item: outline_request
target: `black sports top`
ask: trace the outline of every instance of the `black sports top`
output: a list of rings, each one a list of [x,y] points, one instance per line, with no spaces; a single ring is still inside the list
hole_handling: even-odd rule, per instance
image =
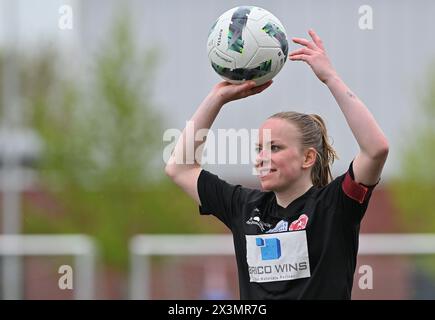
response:
[[[277,204],[274,192],[266,192],[230,184],[205,170],[201,171],[197,184],[201,205],[199,209],[201,214],[212,214],[222,221],[232,232],[236,255],[241,299],[350,299],[356,262],[360,224],[365,212],[374,186],[369,187],[359,184],[353,180],[352,162],[348,171],[322,188],[312,187],[304,194],[284,208]]]

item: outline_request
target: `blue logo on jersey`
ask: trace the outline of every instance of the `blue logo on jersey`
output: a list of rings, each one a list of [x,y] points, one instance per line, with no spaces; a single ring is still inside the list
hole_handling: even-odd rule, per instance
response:
[[[272,260],[279,259],[281,255],[281,251],[280,240],[277,238],[270,238],[264,239],[260,238],[256,238],[256,245],[261,248],[261,252],[262,260]]]

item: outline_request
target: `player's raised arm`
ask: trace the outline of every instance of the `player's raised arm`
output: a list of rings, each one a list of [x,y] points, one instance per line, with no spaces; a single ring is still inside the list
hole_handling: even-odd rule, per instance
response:
[[[227,103],[231,101],[247,97],[261,92],[271,85],[272,81],[256,87],[255,81],[248,81],[242,84],[238,85],[222,82],[216,85],[200,105],[190,120],[191,132],[187,135],[187,126],[183,131],[165,168],[166,174],[200,205],[197,189],[197,182],[201,169],[201,152],[196,152],[199,146],[203,144],[203,140],[197,141],[188,137],[196,137],[196,133],[200,130],[209,129],[223,106]]]
[[[386,138],[373,116],[364,104],[347,86],[338,75],[331,63],[325,51],[322,41],[314,31],[309,30],[312,41],[301,38],[293,38],[294,42],[302,45],[303,47],[292,52],[289,55],[290,60],[299,61],[304,61],[309,64],[313,71],[320,80],[327,85],[343,113],[350,128],[359,144],[360,150],[353,163],[353,169],[355,177],[355,181],[367,185],[373,185],[377,183],[388,154],[389,146]]]

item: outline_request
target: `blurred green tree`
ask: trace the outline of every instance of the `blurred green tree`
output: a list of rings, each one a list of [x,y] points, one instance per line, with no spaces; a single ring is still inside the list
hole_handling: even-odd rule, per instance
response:
[[[222,230],[214,223],[208,224],[198,217],[196,205],[164,176],[162,159],[163,145],[163,121],[156,106],[152,101],[152,91],[158,54],[155,49],[139,50],[133,40],[128,16],[124,15],[115,22],[108,42],[101,47],[95,59],[91,59],[89,68],[62,65],[62,61],[53,49],[41,50],[40,54],[28,57],[17,55],[20,67],[23,103],[26,107],[25,117],[26,123],[38,132],[45,144],[44,153],[39,167],[41,192],[32,193],[24,201],[25,218],[23,227],[26,233],[84,233],[95,237],[99,243],[104,261],[114,267],[126,268],[128,260],[128,241],[132,235],[139,233],[192,233]],[[67,70],[73,71],[74,77],[64,76]]]
[[[394,200],[398,207],[400,225],[405,232],[420,233],[434,233],[435,227],[435,216],[434,212],[435,202],[435,162],[431,160],[435,158],[435,63],[428,68],[428,75],[426,80],[418,93],[421,98],[419,102],[420,108],[414,112],[416,123],[410,123],[410,131],[403,133],[403,143],[400,151],[401,157],[401,177],[390,182],[390,187],[393,193]],[[432,287],[435,283],[435,256],[420,256],[415,263],[416,276],[423,277],[427,275],[425,282],[429,286],[428,280],[432,279]],[[433,292],[425,296],[425,289],[419,288],[415,293],[415,299],[433,299]]]
[[[410,132],[403,134],[403,143],[401,149],[401,172],[400,179],[395,179],[391,185],[396,202],[399,207],[401,222],[405,230],[416,232],[433,232],[435,229],[435,215],[433,211],[435,203],[435,162],[431,160],[435,158],[435,65],[432,65],[429,69],[427,81],[425,81],[424,90],[419,93],[421,109],[415,112],[418,125],[414,123],[410,124]]]

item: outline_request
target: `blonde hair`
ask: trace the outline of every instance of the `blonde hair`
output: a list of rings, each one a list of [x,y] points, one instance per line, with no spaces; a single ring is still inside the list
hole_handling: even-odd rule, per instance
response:
[[[319,187],[325,186],[332,180],[331,167],[335,159],[339,157],[329,141],[325,124],[322,118],[316,114],[306,114],[295,112],[280,112],[269,117],[269,119],[274,118],[282,119],[294,124],[301,134],[301,144],[303,149],[313,147],[316,151],[316,160],[311,172],[311,177],[313,185]]]

